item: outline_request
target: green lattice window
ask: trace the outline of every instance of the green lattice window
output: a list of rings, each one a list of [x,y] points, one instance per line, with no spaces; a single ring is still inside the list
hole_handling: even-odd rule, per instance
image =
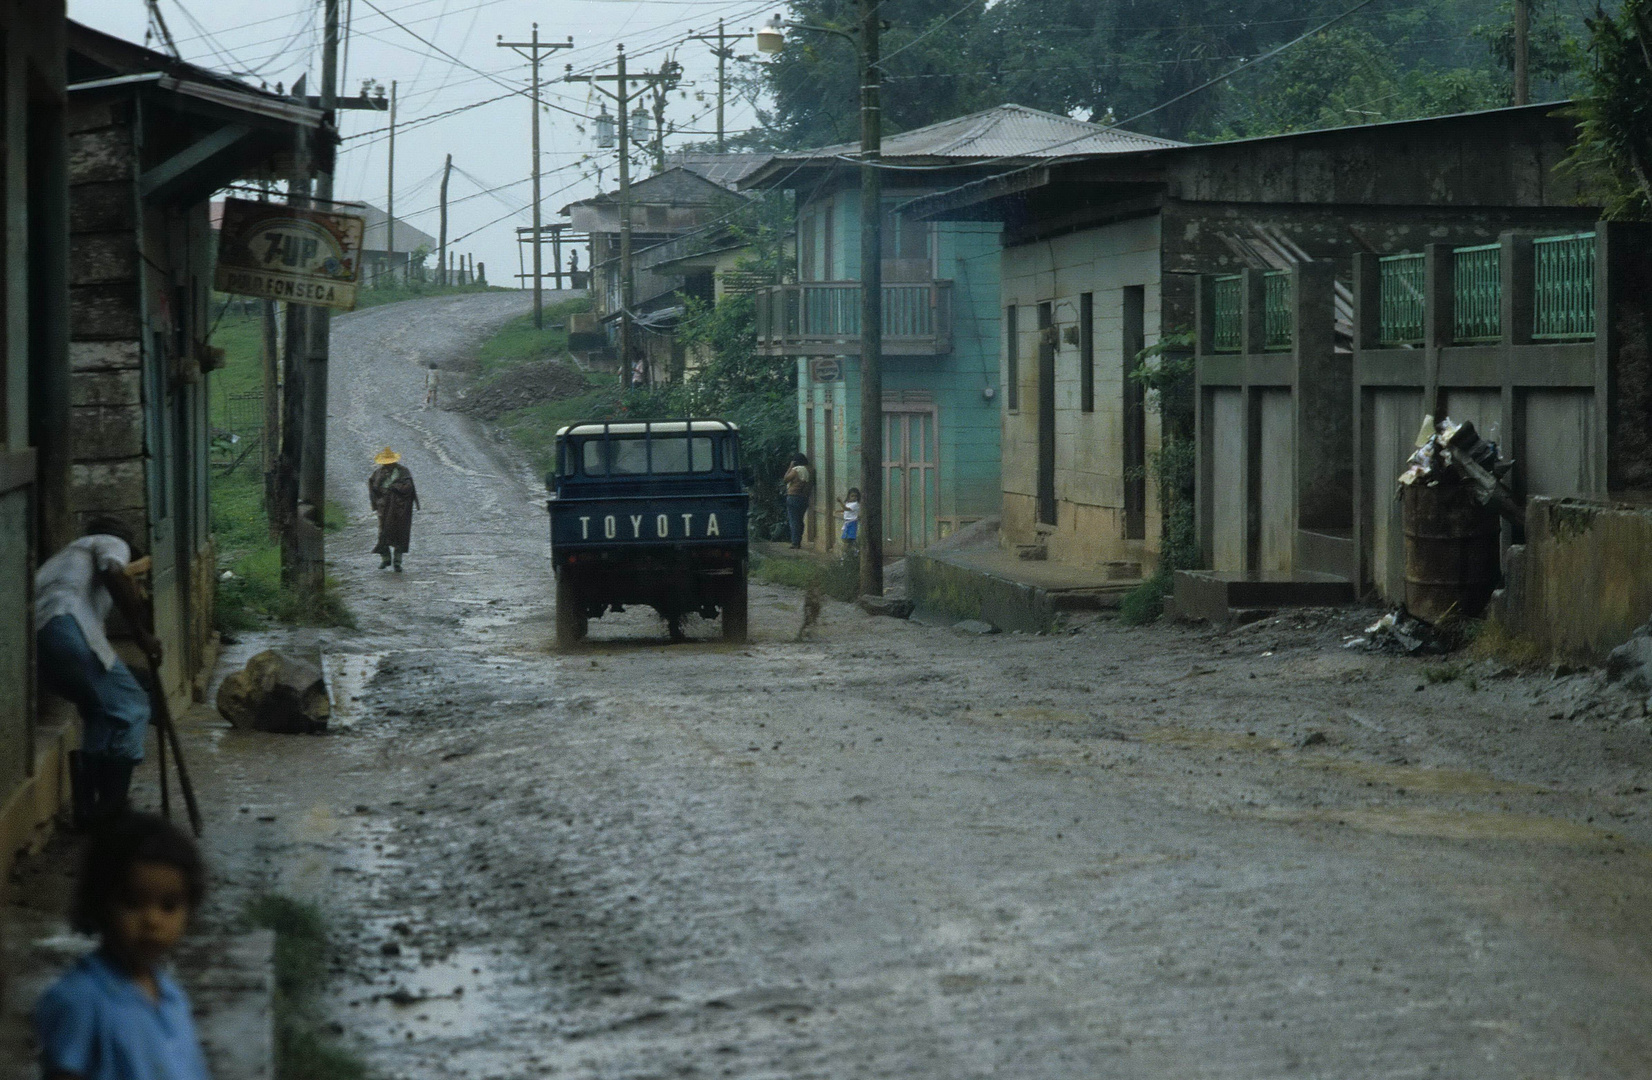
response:
[[[1422,344],[1424,339],[1424,257],[1420,252],[1382,257],[1379,261],[1379,343],[1386,346]]]
[[[1212,347],[1216,353],[1236,353],[1241,350],[1242,338],[1242,314],[1243,310],[1241,280],[1239,275],[1216,277],[1213,283],[1213,297],[1214,321]]]
[[[1283,271],[1269,271],[1264,276],[1264,349],[1272,351],[1290,350],[1292,344],[1292,324],[1290,302],[1291,292],[1289,276]]]
[[[1497,341],[1501,336],[1501,246],[1496,244],[1456,248],[1453,253],[1454,324],[1453,341],[1460,343]]]
[[[1595,334],[1595,233],[1586,233],[1538,238],[1533,241],[1534,263],[1534,338],[1545,340],[1576,340],[1593,338]]]

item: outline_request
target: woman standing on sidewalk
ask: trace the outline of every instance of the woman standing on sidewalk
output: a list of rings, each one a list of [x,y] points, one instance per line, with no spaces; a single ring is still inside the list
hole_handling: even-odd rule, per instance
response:
[[[808,497],[811,480],[809,460],[802,452],[793,455],[790,467],[784,475],[783,482],[785,489],[787,519],[790,537],[790,547],[800,549],[804,531],[804,518],[808,505]]]

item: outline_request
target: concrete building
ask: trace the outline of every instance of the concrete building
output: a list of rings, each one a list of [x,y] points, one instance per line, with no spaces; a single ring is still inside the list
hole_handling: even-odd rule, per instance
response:
[[[1129,574],[1152,572],[1158,558],[1160,522],[1150,475],[1160,441],[1155,412],[1126,377],[1140,348],[1196,330],[1195,276],[1276,271],[1307,261],[1326,263],[1327,282],[1340,282],[1340,300],[1325,307],[1323,374],[1348,367],[1352,262],[1356,253],[1418,250],[1425,243],[1484,244],[1510,228],[1568,230],[1593,220],[1574,183],[1552,171],[1572,143],[1573,127],[1552,104],[1213,144],[1161,146],[1069,159],[1038,168],[1012,170],[913,202],[904,212],[936,223],[989,223],[1002,228],[1000,303],[1011,326],[1001,337],[1004,538],[1006,545],[1030,548],[1057,560]],[[1229,432],[1218,416],[1274,416],[1269,399],[1233,386],[1251,404],[1234,413],[1217,384],[1199,399],[1201,528],[1209,564],[1211,522],[1224,514],[1266,518],[1259,501],[1284,499],[1292,484],[1265,483],[1266,469],[1228,474],[1266,447],[1288,447],[1283,430],[1258,424]],[[1347,461],[1321,461],[1318,488],[1340,494],[1315,506],[1309,528],[1322,542],[1312,549],[1329,564],[1345,567],[1352,556],[1352,474]]]
[[[211,289],[215,254],[209,212],[212,195],[236,180],[282,181],[303,136],[327,166],[336,137],[317,110],[72,22],[68,29],[68,178],[71,208],[68,343],[72,372],[70,511],[78,524],[99,513],[122,517],[151,550],[155,632],[166,648],[161,680],[167,693],[181,703],[202,692],[214,656],[213,609],[217,575],[208,501],[209,374],[221,361],[211,344]]]
[[[1000,464],[1002,365],[1000,223],[987,216],[930,221],[897,208],[917,197],[1072,154],[1110,155],[1171,147],[1163,140],[1102,128],[1016,105],[1006,105],[885,138],[883,244],[884,315],[883,388],[885,548],[892,555],[922,548],[971,522],[998,514],[1003,501]],[[836,542],[835,501],[859,481],[861,425],[858,369],[860,248],[858,175],[852,159],[858,147],[845,144],[803,153],[778,155],[741,186],[790,188],[798,194],[797,283],[766,288],[759,295],[759,347],[771,356],[794,358],[798,366],[800,445],[815,463],[818,480],[808,522],[810,543],[827,550]]]
[[[38,562],[74,536],[68,505],[70,384],[67,344],[68,205],[65,172],[65,20],[62,0],[7,0],[0,4],[0,46],[4,51],[4,79],[0,81],[0,125],[6,150],[0,194],[0,257],[5,267],[4,320],[0,350],[0,882],[5,880],[15,853],[32,845],[66,797],[66,752],[73,744],[75,729],[60,716],[39,715],[33,628],[33,575]]]

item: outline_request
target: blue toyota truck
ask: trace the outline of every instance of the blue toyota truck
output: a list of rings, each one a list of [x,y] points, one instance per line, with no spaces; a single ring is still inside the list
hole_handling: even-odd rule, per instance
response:
[[[747,636],[748,497],[743,481],[738,427],[717,418],[636,422],[582,422],[559,429],[555,442],[555,471],[546,478],[556,590],[556,629],[558,646],[569,647],[585,638],[589,619],[639,603],[653,607],[667,623],[673,638],[680,637],[683,616],[696,613],[707,619],[721,616],[723,639],[743,643]]]

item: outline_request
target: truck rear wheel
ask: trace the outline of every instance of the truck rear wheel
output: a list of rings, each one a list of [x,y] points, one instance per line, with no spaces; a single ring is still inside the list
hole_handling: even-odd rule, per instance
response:
[[[557,574],[556,582],[555,607],[557,645],[563,649],[576,645],[586,637],[588,623],[577,588],[564,571]]]
[[[742,561],[729,583],[722,607],[722,631],[724,641],[744,643],[748,641],[748,601],[746,564]]]

